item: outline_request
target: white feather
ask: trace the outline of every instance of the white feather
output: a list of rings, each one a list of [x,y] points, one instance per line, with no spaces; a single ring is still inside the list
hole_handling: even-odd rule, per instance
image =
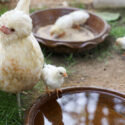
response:
[[[67,28],[71,28],[73,24],[72,17],[69,15],[65,15],[59,18],[58,19],[55,24],[57,26],[62,28],[63,29]]]
[[[77,25],[84,24],[87,20],[89,18],[89,14],[86,12],[82,10],[77,10],[79,11],[75,11],[71,13],[70,12],[70,16],[72,16],[73,22],[73,24]]]
[[[90,16],[89,15],[88,13],[82,10],[77,10],[79,11],[74,11],[68,14],[58,18],[55,23],[50,30],[50,33],[53,34],[57,35],[58,36],[63,33],[66,33],[67,28],[71,28],[74,26],[72,25],[77,25],[84,24]]]
[[[27,14],[29,14],[29,10],[30,0],[19,0],[19,1],[15,9],[15,10],[19,10],[25,12]]]
[[[43,54],[39,45],[32,33],[32,21],[28,15],[22,10],[15,9],[10,11],[9,11],[4,14],[0,17],[0,27],[2,26],[6,26],[6,27],[15,29],[14,33],[8,34],[3,33],[5,32],[0,31],[0,89],[8,92],[12,92],[14,93],[19,92],[23,90],[31,89],[40,79],[41,73],[42,73],[41,69],[43,68],[44,60]],[[23,1],[22,4],[25,0],[21,0]],[[29,0],[27,0],[28,3]],[[29,7],[28,5],[27,8]]]
[[[47,64],[45,64],[43,69],[42,72],[42,77],[46,85],[53,89],[60,88],[62,85],[64,81],[64,77],[59,73],[61,72],[62,73],[66,73],[66,72],[65,68],[61,67],[57,67],[53,65]]]
[[[64,16],[58,18],[55,23],[52,27],[50,31],[50,33],[53,33],[57,35],[61,35],[60,34],[65,32],[67,28],[71,28],[73,24],[73,22],[72,17],[68,15],[64,15]]]
[[[118,46],[119,46],[123,49],[125,50],[125,37],[120,37],[122,38],[117,38],[116,42]]]

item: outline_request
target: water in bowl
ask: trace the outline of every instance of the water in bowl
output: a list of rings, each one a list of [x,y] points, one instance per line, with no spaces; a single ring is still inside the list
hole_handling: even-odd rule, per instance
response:
[[[105,93],[89,92],[83,92],[85,93],[80,93],[67,95],[61,96],[63,97],[56,100],[50,100],[43,105],[42,105],[37,114],[34,121],[34,125],[125,125],[125,100],[119,97],[115,97],[114,95],[109,95]]]

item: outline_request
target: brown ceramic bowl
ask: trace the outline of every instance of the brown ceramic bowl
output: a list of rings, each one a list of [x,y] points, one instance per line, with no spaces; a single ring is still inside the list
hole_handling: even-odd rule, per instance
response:
[[[87,41],[67,41],[55,40],[44,38],[40,36],[39,36],[35,33],[38,31],[39,27],[44,26],[51,24],[54,24],[56,20],[59,16],[62,16],[76,10],[79,10],[76,8],[56,8],[52,9],[42,10],[31,14],[31,17],[33,21],[33,31],[34,35],[40,43],[50,49],[58,53],[63,53],[78,52],[82,52],[82,51],[90,49],[96,46],[100,43],[104,41],[104,40],[108,35],[110,30],[110,26],[103,20],[99,17],[93,13],[89,12],[90,16],[90,17],[86,23],[85,26],[89,28],[95,35],[95,37],[94,38]]]
[[[43,95],[39,98],[37,100],[32,106],[28,112],[25,118],[25,122],[24,125],[83,125],[88,125],[89,122],[94,123],[91,125],[104,125],[100,123],[105,122],[109,122],[105,125],[122,125],[125,124],[125,95],[118,92],[105,89],[96,88],[92,87],[73,87],[69,88],[66,88],[62,89],[62,94],[58,95],[61,97],[57,97],[57,95],[54,91],[49,97],[48,94]]]

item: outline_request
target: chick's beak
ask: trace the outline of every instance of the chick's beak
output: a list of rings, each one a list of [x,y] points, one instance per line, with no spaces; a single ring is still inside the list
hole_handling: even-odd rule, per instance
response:
[[[12,34],[11,29],[9,29],[9,28],[5,26],[1,26],[0,29],[0,31],[7,35],[11,34],[11,32]]]
[[[68,77],[67,73],[63,73],[64,78],[65,77]]]

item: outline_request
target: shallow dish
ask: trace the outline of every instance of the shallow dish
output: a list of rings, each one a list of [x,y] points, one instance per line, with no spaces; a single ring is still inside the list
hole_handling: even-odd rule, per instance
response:
[[[35,37],[37,38],[38,42],[43,43],[41,44],[52,50],[59,53],[63,53],[78,52],[82,52],[82,51],[90,49],[96,46],[100,43],[104,41],[104,40],[108,35],[110,30],[110,26],[102,19],[93,13],[89,12],[88,13],[90,14],[90,18],[88,20],[85,25],[85,27],[89,27],[87,28],[92,31],[95,36],[93,37],[95,38],[85,41],[68,41],[56,40],[44,38],[38,35],[37,36],[37,32],[40,27],[52,24],[54,24],[57,18],[64,15],[76,10],[78,10],[78,8],[54,8],[52,9],[42,10],[31,14],[31,17],[33,21],[33,32]]]
[[[72,88],[68,88],[62,89],[62,94],[60,94],[60,98],[56,98],[58,97],[54,91],[50,97],[46,94],[40,97],[33,105],[28,112],[25,120],[25,124],[23,125],[86,125],[90,124],[95,125],[124,125],[125,123],[125,95],[118,92],[113,91],[105,89],[96,88],[90,87],[70,87]]]

